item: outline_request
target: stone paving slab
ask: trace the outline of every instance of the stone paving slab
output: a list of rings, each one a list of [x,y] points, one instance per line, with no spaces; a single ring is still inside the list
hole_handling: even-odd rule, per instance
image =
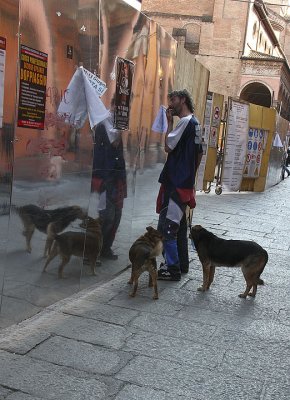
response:
[[[40,398],[38,397],[31,396],[25,393],[21,392],[16,392],[11,395],[7,397],[7,400],[40,400]]]
[[[3,400],[7,398],[7,396],[12,392],[6,388],[5,388],[1,386],[0,387],[0,400]]]
[[[126,400],[130,399],[139,400],[192,400],[191,397],[184,396],[172,395],[167,392],[156,390],[146,387],[142,387],[134,385],[126,385],[120,392],[117,396],[115,400]]]
[[[282,374],[290,374],[290,366],[289,359],[285,357],[289,350],[286,345],[282,345],[277,346],[277,342],[270,342],[270,341],[261,343],[261,341],[247,338],[241,338],[236,343],[236,347],[231,350],[226,351],[222,362],[219,366],[218,371],[224,373],[228,373],[230,374],[236,371],[240,376],[246,379],[250,379],[254,376],[258,377],[262,377],[265,371],[267,371],[267,375],[272,379],[276,378],[278,381]],[[264,347],[267,343],[267,352]],[[268,354],[272,354],[271,358]]]
[[[66,306],[62,308],[62,312],[73,315],[80,316],[92,319],[110,323],[118,325],[126,325],[134,318],[138,315],[138,311],[130,310],[128,307],[121,310],[118,306],[114,307],[112,303],[110,305],[106,304],[98,304],[97,301],[91,301],[79,300],[81,301],[75,302],[71,305]]]
[[[29,356],[33,358],[49,362],[57,365],[69,367],[94,374],[98,374],[111,375],[119,371],[132,357],[127,353],[109,350],[105,348],[87,343],[61,337],[53,337],[41,344],[35,349],[30,352]]]
[[[213,335],[217,328],[213,325],[208,325],[201,323],[190,324],[186,321],[172,317],[156,315],[147,313],[142,313],[141,315],[131,322],[131,326],[138,330],[141,330],[146,332],[157,333],[171,338],[192,340],[194,338],[200,338],[200,341],[207,342]]]
[[[79,340],[89,343],[101,345],[116,349],[120,349],[126,340],[131,334],[124,327],[86,318],[66,315],[59,315],[58,321],[51,321],[50,325],[46,327],[51,333],[68,338]]]
[[[187,340],[180,338],[170,337],[163,335],[153,334],[150,332],[138,332],[127,340],[125,347],[122,348],[123,351],[135,352],[133,353],[148,356],[162,360],[163,359],[186,365],[186,364],[198,367],[196,368],[203,367],[210,369],[215,369],[222,361],[224,356],[225,350],[221,348],[213,350],[210,346],[197,343],[192,340]]]
[[[31,359],[31,357],[14,355],[9,353],[0,352],[0,384],[7,387],[12,387],[16,389],[44,399],[52,399],[56,400],[63,399],[79,400],[81,395],[83,400],[102,399],[108,399],[108,396],[117,391],[119,387],[117,382],[106,382],[90,377],[79,376],[71,370],[71,374],[65,368],[45,362]]]
[[[206,369],[190,367],[191,366],[163,360],[158,360],[142,356],[137,356],[120,372],[116,376],[117,378],[140,386],[151,387],[181,396],[186,396],[200,400],[214,400],[223,398],[232,399],[259,399],[263,388],[263,383],[256,379],[246,380],[234,375],[223,375],[215,371],[210,371]]]

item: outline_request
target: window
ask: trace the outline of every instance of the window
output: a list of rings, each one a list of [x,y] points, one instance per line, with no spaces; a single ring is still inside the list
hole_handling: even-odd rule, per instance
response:
[[[253,26],[253,31],[252,35],[255,36],[257,32],[257,22],[255,22]]]

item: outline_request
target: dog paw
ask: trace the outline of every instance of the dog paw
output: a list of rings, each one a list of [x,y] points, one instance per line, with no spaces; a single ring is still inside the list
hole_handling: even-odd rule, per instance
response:
[[[205,290],[203,286],[202,286],[198,288],[197,291],[205,292]]]
[[[248,295],[253,298],[255,298],[256,294],[250,293]]]
[[[240,294],[237,296],[241,298],[245,298],[248,296],[243,293]]]
[[[130,293],[129,296],[131,297],[135,297],[136,294],[134,293]]]
[[[153,300],[155,300],[159,299],[159,296],[158,295],[154,295],[153,298]]]

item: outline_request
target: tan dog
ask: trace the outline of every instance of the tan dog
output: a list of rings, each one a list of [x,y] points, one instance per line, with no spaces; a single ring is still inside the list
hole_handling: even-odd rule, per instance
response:
[[[59,278],[63,278],[63,271],[65,266],[69,261],[72,255],[79,257],[83,257],[87,258],[91,267],[91,271],[93,275],[96,275],[95,270],[96,262],[100,254],[103,242],[101,227],[99,220],[88,217],[80,226],[86,228],[86,232],[75,232],[69,231],[55,236],[51,251],[43,269],[44,273],[50,261],[58,255],[61,257],[62,261],[58,268],[58,274]]]
[[[256,297],[257,285],[265,283],[260,277],[268,260],[268,252],[258,244],[252,241],[238,240],[226,240],[216,236],[198,224],[191,228],[190,236],[193,241],[203,268],[203,285],[197,290],[204,291],[209,289],[213,281],[216,266],[233,267],[241,267],[246,283],[246,291],[238,296],[242,298],[249,296]]]
[[[87,217],[87,213],[79,206],[73,206],[63,207],[51,210],[47,209],[44,209],[32,204],[19,207],[15,207],[16,211],[21,218],[24,228],[23,234],[26,239],[27,250],[30,254],[32,250],[31,245],[31,239],[35,229],[47,234],[47,238],[45,246],[44,255],[45,256],[49,254],[55,234],[62,232],[69,224],[77,219],[83,220]]]
[[[163,237],[157,230],[150,226],[146,228],[147,232],[141,236],[134,242],[129,251],[129,258],[132,264],[132,268],[131,277],[128,283],[130,284],[134,284],[133,290],[130,296],[135,297],[137,291],[138,285],[138,280],[140,275],[145,271],[149,271],[149,287],[153,286],[154,290],[154,294],[153,299],[158,299],[157,276],[157,267],[156,256],[160,255],[163,249],[163,245],[162,241]]]

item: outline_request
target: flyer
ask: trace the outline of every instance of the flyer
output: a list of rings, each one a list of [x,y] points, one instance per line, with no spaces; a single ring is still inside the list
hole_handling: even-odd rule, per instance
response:
[[[17,126],[19,127],[44,130],[45,109],[47,78],[47,67],[48,55],[40,51],[28,47],[24,45],[20,45],[20,81],[19,88],[18,111],[18,119]]]
[[[4,37],[0,37],[0,128],[2,128],[3,124],[3,114],[4,96],[4,80],[5,70],[6,50],[6,40]]]

